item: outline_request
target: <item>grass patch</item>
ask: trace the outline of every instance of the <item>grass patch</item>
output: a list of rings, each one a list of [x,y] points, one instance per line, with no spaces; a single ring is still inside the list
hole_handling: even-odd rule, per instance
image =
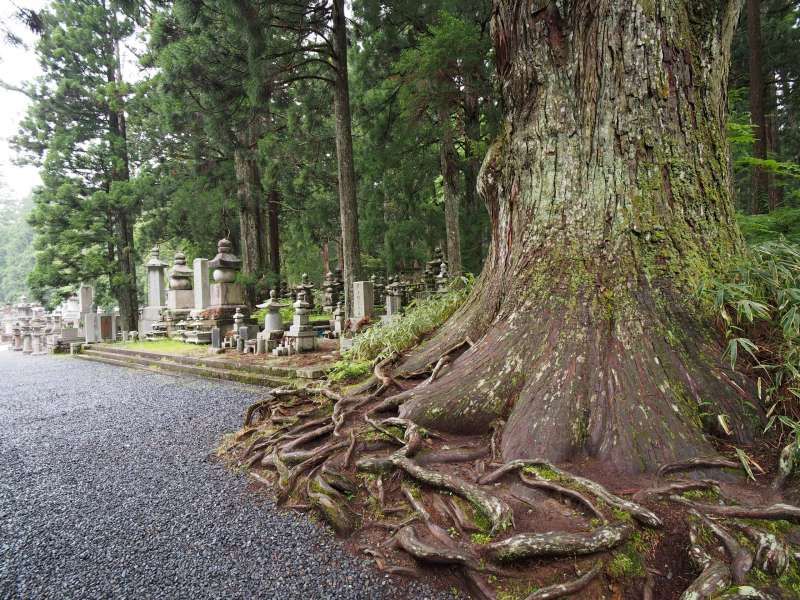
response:
[[[358,380],[372,372],[372,361],[346,360],[341,360],[336,362],[328,373],[328,378],[330,382],[339,383]]]
[[[489,544],[492,540],[492,536],[486,533],[479,532],[475,533],[472,533],[470,537],[471,541],[476,544],[483,545]]]
[[[552,481],[556,481],[560,479],[560,476],[553,470],[548,467],[540,466],[527,466],[523,468],[523,472],[532,475],[541,479]]]
[[[121,349],[187,356],[205,356],[208,352],[206,346],[192,344],[170,339],[162,339],[164,340],[149,341],[143,340],[123,342],[119,342],[111,344],[102,344],[101,346],[117,349]]]

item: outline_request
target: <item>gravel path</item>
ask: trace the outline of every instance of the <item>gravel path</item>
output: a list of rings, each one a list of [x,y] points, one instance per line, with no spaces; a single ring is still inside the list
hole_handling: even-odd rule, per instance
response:
[[[247,479],[229,472],[208,457],[224,432],[234,430],[246,406],[260,395],[258,388],[189,378],[180,378],[81,361],[64,356],[25,356],[0,350],[0,598],[426,598],[435,596],[420,584],[401,585],[347,553],[325,528],[296,513],[276,510],[266,494],[247,489]]]

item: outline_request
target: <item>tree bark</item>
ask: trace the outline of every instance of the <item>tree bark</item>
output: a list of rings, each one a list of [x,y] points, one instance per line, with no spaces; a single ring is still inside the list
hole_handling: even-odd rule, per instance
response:
[[[351,299],[353,283],[360,275],[361,269],[355,173],[354,167],[352,137],[352,122],[350,110],[346,21],[344,9],[344,0],[333,0],[332,20],[333,24],[333,57],[335,75],[334,94],[335,132],[338,168],[338,181],[342,238],[342,264],[345,298],[345,310],[347,315],[351,315]]]
[[[767,159],[767,128],[765,112],[765,89],[762,58],[760,0],[747,0],[747,28],[749,51],[749,92],[751,119],[754,129],[755,139],[753,149],[753,156],[758,159]],[[750,207],[751,214],[756,214],[762,211],[769,193],[769,174],[764,168],[754,167],[752,175],[752,193]]]
[[[487,227],[482,203],[477,192],[477,181],[480,164],[478,150],[481,139],[480,108],[476,86],[476,75],[467,70],[464,79],[464,158],[463,164],[464,199],[462,228],[466,237],[462,258],[463,266],[466,270],[474,272],[478,271],[485,255],[485,231]]]
[[[460,235],[459,212],[459,202],[457,182],[458,176],[457,156],[453,140],[453,134],[448,111],[440,107],[438,116],[441,130],[440,151],[440,165],[443,181],[444,206],[445,210],[446,256],[449,274],[456,276],[461,274],[462,269]]]
[[[268,229],[268,243],[269,265],[270,271],[276,275],[279,282],[281,269],[280,264],[280,193],[275,185],[273,186],[268,199],[267,221]]]
[[[234,153],[234,169],[237,186],[237,195],[239,212],[242,273],[257,278],[263,275],[266,269],[265,258],[267,256],[266,245],[267,232],[265,227],[262,200],[265,194],[261,182],[260,171],[255,153],[253,149],[257,141],[252,127],[247,127],[237,138]],[[250,304],[254,301],[255,288],[250,284],[247,294]]]
[[[445,350],[468,337],[475,342],[436,381],[411,391],[399,414],[429,429],[482,434],[502,424],[501,450],[503,460],[538,457],[558,461],[593,459],[625,472],[654,471],[661,464],[714,453],[706,434],[720,435],[735,443],[749,440],[761,415],[748,413],[746,401],[756,402],[745,379],[724,367],[716,333],[692,294],[702,280],[728,267],[744,251],[732,204],[725,118],[730,43],[740,7],[735,1],[643,3],[638,0],[614,0],[604,3],[531,3],[521,0],[495,0],[491,30],[506,115],[501,134],[484,159],[478,186],[490,214],[493,243],[482,274],[466,303],[433,337],[410,354],[400,368],[409,372],[436,362]]]
[[[118,271],[111,277],[110,286],[119,305],[120,317],[120,326],[123,331],[138,331],[138,295],[136,279],[135,246],[133,228],[135,207],[128,203],[114,209],[114,219],[116,254],[119,266]],[[111,181],[126,182],[130,180],[129,156],[127,142],[127,133],[123,99],[118,97],[115,101],[118,105],[109,104],[107,108],[109,123],[109,135],[112,157]],[[111,59],[107,67],[107,79],[110,84],[117,85],[122,83],[118,40],[114,40],[107,50]]]

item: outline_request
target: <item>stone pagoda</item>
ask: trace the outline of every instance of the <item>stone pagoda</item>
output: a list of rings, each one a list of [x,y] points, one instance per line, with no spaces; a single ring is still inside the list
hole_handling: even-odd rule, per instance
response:
[[[314,302],[313,295],[314,285],[310,283],[307,273],[303,273],[301,277],[301,283],[295,286],[296,297],[294,298],[299,299],[300,292],[305,292],[305,301],[308,305],[309,312],[314,311]]]
[[[277,296],[277,291],[273,288],[270,292],[270,297],[267,302],[257,305],[261,309],[266,309],[264,320],[264,330],[257,335],[256,352],[258,354],[270,352],[278,346],[284,335],[283,319],[280,314],[280,309],[289,306],[278,301]]]
[[[210,285],[210,305],[202,314],[205,321],[214,321],[213,327],[218,327],[223,337],[234,328],[234,316],[238,308],[245,317],[246,322],[250,321],[249,316],[250,312],[244,301],[244,291],[242,285],[236,281],[236,276],[241,266],[241,260],[232,253],[233,245],[228,239],[223,238],[218,244],[218,254],[207,264],[213,271],[212,275],[214,283]]]
[[[165,303],[164,275],[168,265],[160,259],[160,251],[158,246],[154,246],[151,250],[150,258],[145,266],[147,270],[147,304],[143,309],[139,324],[140,337],[143,337],[152,330],[154,323],[162,323],[161,311],[166,308]]]
[[[181,252],[177,252],[174,257],[174,263],[172,268],[169,273],[169,289],[167,293],[167,309],[169,313],[170,321],[174,324],[184,321],[194,307],[193,277],[194,273],[192,268],[188,267],[186,263],[186,256]]]
[[[313,328],[310,324],[310,305],[306,300],[306,292],[302,290],[298,292],[298,299],[293,305],[294,311],[293,324],[284,335],[282,344],[273,350],[273,354],[277,356],[292,355],[292,354],[313,351],[316,347],[316,335]]]

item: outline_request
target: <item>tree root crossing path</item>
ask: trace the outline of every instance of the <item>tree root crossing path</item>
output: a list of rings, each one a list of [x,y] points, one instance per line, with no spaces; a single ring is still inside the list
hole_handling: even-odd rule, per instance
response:
[[[235,475],[217,462],[212,453],[224,432],[237,428],[244,409],[264,392],[258,388],[161,375],[98,364],[79,363],[66,357],[22,357],[2,350],[0,362],[0,598],[398,598],[442,598],[419,583],[383,574],[350,554],[332,536],[328,528],[292,511],[277,510],[267,495],[248,489],[248,479]]]

